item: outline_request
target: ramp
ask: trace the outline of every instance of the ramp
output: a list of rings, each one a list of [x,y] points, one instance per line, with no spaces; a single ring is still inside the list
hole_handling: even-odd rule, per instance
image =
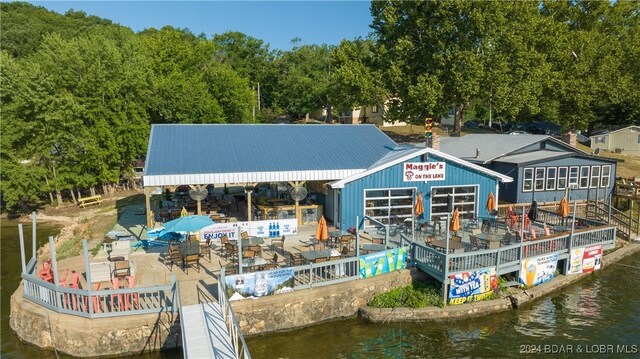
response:
[[[183,342],[185,358],[199,359],[204,358],[227,359],[237,359],[236,355],[233,349],[230,334],[225,324],[220,305],[216,302],[209,302],[200,304],[184,306],[181,309],[181,323],[183,330]]]

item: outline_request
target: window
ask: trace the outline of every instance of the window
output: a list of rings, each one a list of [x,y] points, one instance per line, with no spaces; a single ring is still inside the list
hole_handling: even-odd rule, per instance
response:
[[[602,166],[601,183],[601,187],[609,187],[610,182],[610,178],[611,166],[609,165],[604,165],[606,166]]]
[[[411,218],[413,209],[413,198],[414,188],[400,188],[402,189],[369,190],[365,190],[365,214],[385,224],[398,223],[402,222],[407,218]],[[375,226],[371,221],[366,225],[370,227]]]
[[[533,168],[524,168],[523,173],[523,192],[528,192],[532,191],[533,187]]]
[[[599,143],[604,143],[605,141],[604,142],[605,137],[603,136],[599,136],[595,138],[596,141],[594,142]]]
[[[582,188],[587,188],[589,184],[589,166],[584,166],[580,167],[580,180],[579,187]]]
[[[579,169],[580,168],[576,167],[571,166],[569,172],[569,187],[578,186],[578,179]]]
[[[567,184],[567,176],[568,168],[566,167],[559,167],[558,170],[557,188],[558,190],[562,190],[566,188]]]
[[[590,188],[597,188],[600,180],[600,166],[592,166],[591,169],[591,173]]]
[[[557,169],[554,167],[550,167],[546,169],[548,170],[547,171],[546,190],[555,190],[556,188],[556,173]]]
[[[447,216],[447,204],[448,196],[452,196],[453,203],[453,207],[458,209],[461,218],[470,218],[474,215],[476,208],[477,186],[467,186],[463,187],[433,187],[431,194],[431,210],[430,212],[432,216]]]
[[[373,105],[372,108],[372,113],[377,113],[378,111],[379,110],[377,105]]]
[[[544,191],[545,173],[545,168],[536,168],[535,171],[535,190],[538,191]]]

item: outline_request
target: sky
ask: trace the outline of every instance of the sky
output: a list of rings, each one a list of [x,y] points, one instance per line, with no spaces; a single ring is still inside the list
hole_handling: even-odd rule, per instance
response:
[[[129,27],[136,32],[152,27],[159,29],[166,25],[181,28],[187,28],[197,35],[204,32],[208,37],[228,31],[238,31],[269,43],[271,49],[289,50],[292,46],[290,40],[298,36],[301,40],[299,45],[312,44],[322,44],[337,45],[343,39],[352,40],[357,37],[366,37],[371,31],[370,1],[180,1],[29,1],[33,4],[62,14],[71,9],[111,20],[115,23]]]

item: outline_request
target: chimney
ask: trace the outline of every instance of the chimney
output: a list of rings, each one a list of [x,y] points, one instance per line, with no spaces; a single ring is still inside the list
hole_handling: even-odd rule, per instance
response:
[[[478,156],[479,158],[480,152],[479,148],[476,148],[476,153],[475,157],[477,160]]]
[[[438,135],[434,133],[433,132],[431,139],[431,148],[438,151],[440,150],[440,143],[441,137]]]
[[[561,136],[562,141],[570,145],[570,146],[575,148],[577,143],[577,135],[572,130]]]

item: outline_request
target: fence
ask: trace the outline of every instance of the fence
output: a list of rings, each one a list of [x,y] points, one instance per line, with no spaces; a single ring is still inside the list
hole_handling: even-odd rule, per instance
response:
[[[231,306],[224,289],[224,283],[222,280],[218,282],[218,301],[221,307],[222,314],[228,331],[229,332],[232,345],[237,358],[241,358],[250,359],[251,357],[243,335],[238,322],[235,317],[232,306]],[[224,267],[223,269],[220,278],[224,278]]]

